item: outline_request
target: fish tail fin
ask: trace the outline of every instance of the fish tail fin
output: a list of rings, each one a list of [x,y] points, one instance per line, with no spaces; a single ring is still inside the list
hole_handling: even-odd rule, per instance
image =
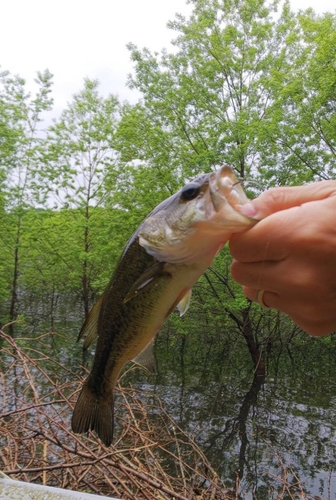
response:
[[[94,430],[103,443],[107,446],[111,445],[113,438],[114,422],[113,399],[107,398],[103,398],[95,395],[85,383],[79,396],[75,406],[71,422],[71,425],[73,432],[81,434],[89,431],[90,430]]]

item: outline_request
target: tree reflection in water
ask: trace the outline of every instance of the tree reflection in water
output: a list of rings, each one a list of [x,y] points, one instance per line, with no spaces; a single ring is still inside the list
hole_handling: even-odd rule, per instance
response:
[[[303,498],[321,498],[327,500],[336,498],[336,465],[335,461],[336,441],[336,384],[333,376],[336,360],[332,340],[327,348],[312,339],[300,349],[292,350],[290,357],[286,349],[274,359],[267,359],[268,377],[253,375],[253,367],[244,353],[239,353],[239,360],[225,359],[220,363],[208,353],[202,364],[197,364],[197,357],[191,355],[187,340],[183,337],[167,358],[166,346],[162,344],[157,347],[160,370],[156,380],[155,391],[164,401],[165,407],[183,428],[190,433],[202,448],[211,463],[231,489],[239,482],[241,492],[249,492],[251,499],[270,500],[283,477],[292,485],[292,490]]]

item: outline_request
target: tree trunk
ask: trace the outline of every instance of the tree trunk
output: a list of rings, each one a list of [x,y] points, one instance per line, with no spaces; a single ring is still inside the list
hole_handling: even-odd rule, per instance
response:
[[[89,229],[87,225],[88,223],[88,209],[86,215],[86,225],[84,233],[84,255],[85,255],[83,263],[82,284],[82,294],[84,310],[85,320],[88,316],[89,312],[89,288],[88,267],[88,263],[87,256],[89,252]]]
[[[253,334],[253,330],[250,317],[250,307],[242,309],[243,323],[241,331],[246,341],[250,354],[252,358],[255,369],[255,376],[265,377],[266,372],[266,368],[262,353],[259,348],[259,345]]]
[[[9,313],[9,317],[10,323],[8,329],[9,333],[13,338],[14,334],[14,326],[13,322],[15,321],[16,317],[17,296],[17,292],[19,272],[19,248],[21,232],[21,217],[19,217],[15,242],[14,255],[14,264],[12,284],[11,297]]]

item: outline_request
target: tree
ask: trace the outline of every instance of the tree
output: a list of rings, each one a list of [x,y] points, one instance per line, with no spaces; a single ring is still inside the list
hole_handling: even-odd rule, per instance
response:
[[[204,2],[200,0],[193,0],[194,9],[189,19],[179,16],[167,25],[179,34],[174,43],[177,52],[172,54],[162,51],[161,58],[145,49],[141,51],[134,45],[129,45],[132,59],[135,63],[135,74],[130,78],[129,85],[143,92],[143,112],[151,126],[142,143],[138,139],[134,142],[151,167],[157,168],[162,159],[179,179],[212,169],[219,164],[228,163],[236,168],[240,176],[247,176],[260,165],[259,139],[263,136],[268,110],[273,103],[270,82],[275,72],[286,74],[293,51],[292,43],[288,43],[295,30],[296,20],[286,3],[281,13],[277,16],[277,2],[234,0]],[[125,114],[129,124],[140,113],[137,109]]]
[[[5,217],[4,221],[5,225],[1,236],[3,245],[11,262],[11,288],[8,318],[11,322],[16,318],[18,295],[18,283],[20,272],[20,248],[22,236],[22,222],[26,209],[33,204],[42,202],[40,187],[36,181],[36,174],[41,168],[42,139],[41,132],[38,127],[42,119],[42,114],[51,109],[52,101],[50,97],[52,82],[52,75],[47,69],[43,73],[38,72],[36,80],[38,90],[33,98],[30,94],[25,92],[25,81],[18,76],[12,77],[8,72],[4,72],[0,75],[1,107],[1,125],[5,130],[4,140],[0,149],[2,192],[2,197]]]
[[[93,265],[91,254],[94,244],[94,228],[102,213],[98,208],[103,207],[108,194],[104,187],[104,179],[109,171],[113,178],[113,171],[116,155],[114,148],[114,139],[119,113],[119,104],[117,98],[111,95],[106,98],[100,96],[98,90],[99,85],[98,81],[85,79],[83,90],[74,96],[73,100],[63,112],[59,120],[50,128],[47,140],[48,144],[48,153],[47,158],[48,164],[47,177],[50,190],[56,208],[68,209],[76,224],[76,238],[71,237],[72,245],[72,251],[76,252],[77,263],[72,262],[77,274],[77,278],[80,282],[84,313],[88,314],[94,293],[93,284],[97,277],[97,267]],[[64,219],[63,234],[69,234],[70,226],[67,226],[68,222]]]
[[[336,161],[336,124],[335,120],[336,98],[336,72],[335,68],[336,54],[336,16],[329,13],[318,17],[311,9],[299,14],[301,49],[296,58],[296,62],[289,71],[282,88],[276,87],[276,92],[274,96],[278,117],[277,126],[278,130],[274,135],[286,154],[287,175],[280,179],[283,183],[290,178],[292,182],[301,183],[305,181],[327,179],[335,177]],[[278,165],[272,169],[284,172]]]

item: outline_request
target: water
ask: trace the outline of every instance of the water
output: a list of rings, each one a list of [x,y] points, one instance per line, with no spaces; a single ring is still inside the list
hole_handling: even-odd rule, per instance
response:
[[[336,360],[332,342],[327,348],[318,341],[307,339],[308,344],[290,355],[285,351],[276,359],[269,359],[268,374],[264,380],[253,376],[253,368],[247,356],[241,353],[235,359],[225,359],[221,362],[208,351],[206,362],[200,365],[195,358],[193,364],[188,358],[189,340],[185,343],[180,339],[179,346],[175,346],[167,360],[167,350],[162,340],[157,343],[157,356],[159,360],[159,373],[154,381],[138,381],[145,375],[133,372],[131,382],[145,391],[154,391],[162,398],[165,407],[181,427],[189,433],[202,448],[210,462],[228,486],[233,488],[239,478],[241,492],[251,492],[247,498],[269,499],[270,486],[285,474],[291,483],[300,482],[300,487],[312,496],[327,500],[336,499],[336,381],[334,376]]]
[[[336,500],[336,383],[335,379],[336,359],[335,338],[322,341],[303,337],[302,344],[291,345],[267,356],[267,375],[265,379],[256,376],[247,349],[240,343],[228,353],[217,343],[202,342],[191,334],[184,336],[175,335],[167,328],[159,335],[156,345],[156,356],[158,364],[158,373],[154,377],[139,369],[128,370],[121,378],[121,385],[140,389],[145,402],[148,395],[155,394],[160,397],[166,410],[181,428],[189,434],[202,449],[213,467],[231,489],[238,485],[244,499],[269,500],[272,489],[278,490],[284,475],[290,484],[297,485],[297,497],[284,494],[281,498],[321,498],[325,500]],[[82,362],[81,346],[75,342],[79,325],[74,320],[65,326],[56,325],[62,336],[53,336],[51,341],[45,342],[45,347],[61,364],[79,372],[79,366]],[[310,495],[303,497],[303,490]],[[157,418],[154,411],[152,417]]]

